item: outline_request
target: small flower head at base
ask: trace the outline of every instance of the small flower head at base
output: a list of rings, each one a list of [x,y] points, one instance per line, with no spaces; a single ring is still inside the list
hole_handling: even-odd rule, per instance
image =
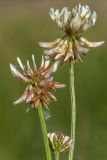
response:
[[[51,62],[47,58],[43,56],[42,59],[40,67],[38,69],[36,66],[34,55],[32,55],[33,67],[30,66],[29,61],[27,61],[27,65],[25,66],[24,66],[19,58],[17,58],[18,63],[21,69],[21,73],[14,65],[10,64],[10,68],[12,72],[13,76],[14,76],[22,80],[27,86],[23,94],[18,100],[13,103],[15,104],[19,104],[17,103],[25,102],[31,106],[33,108],[37,108],[40,102],[41,103],[42,103],[47,110],[50,102],[52,99],[56,101],[56,98],[51,92],[57,88],[61,88],[65,86],[64,84],[61,84],[57,82],[53,81],[53,78],[52,73],[56,71],[57,67],[57,63],[54,63],[49,69],[49,62]]]
[[[73,144],[74,144],[72,139],[68,136],[66,136],[61,132],[56,132],[54,133],[48,133],[48,137],[50,145],[52,150],[60,152],[63,152],[68,150],[72,148]]]
[[[69,59],[73,61],[74,63],[79,61],[82,62],[81,56],[84,55],[86,55],[89,50],[90,47],[96,47],[101,46],[104,42],[105,41],[97,42],[89,42],[87,39],[83,38],[81,34],[89,29],[93,27],[96,21],[96,13],[95,11],[91,12],[90,8],[87,5],[83,6],[80,4],[74,8],[70,11],[69,12],[67,7],[64,7],[61,11],[57,10],[59,9],[55,10],[52,8],[49,13],[52,20],[57,24],[58,28],[59,28],[65,32],[65,33],[64,37],[56,39],[55,41],[51,42],[40,42],[39,45],[45,49],[44,52],[45,55],[49,56],[52,60],[56,61],[56,60],[61,62],[62,63],[66,62]]]

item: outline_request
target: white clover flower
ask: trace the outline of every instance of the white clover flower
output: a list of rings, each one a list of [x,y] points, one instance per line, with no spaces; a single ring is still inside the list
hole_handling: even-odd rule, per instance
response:
[[[63,152],[69,150],[71,147],[72,149],[73,144],[74,144],[72,139],[68,136],[66,136],[61,132],[56,132],[54,133],[48,133],[48,137],[50,145],[52,149],[52,150],[60,152]]]
[[[59,9],[55,10],[52,8],[50,9],[49,14],[52,20],[55,21],[59,28],[65,31],[67,33],[72,34],[76,33],[75,34],[79,32],[79,33],[85,31],[94,26],[94,25],[96,21],[97,16],[95,11],[91,12],[91,11],[88,5],[83,6],[80,4],[74,8],[70,11],[69,11],[67,7],[64,7],[61,11],[57,10]]]
[[[52,42],[40,42],[39,45],[44,48],[45,48],[44,53],[44,54],[48,56],[53,60],[60,64],[65,62],[69,59],[71,59],[74,63],[79,61],[82,62],[81,55],[86,55],[89,50],[89,49],[85,47],[96,47],[101,46],[104,42],[105,41],[97,42],[91,42],[81,36],[82,32],[84,32],[88,30],[89,28],[93,27],[96,21],[97,16],[95,11],[91,12],[91,11],[88,5],[83,6],[80,4],[74,8],[70,11],[69,11],[67,7],[64,7],[61,11],[57,10],[59,9],[55,10],[52,8],[50,9],[49,14],[52,20],[56,22],[57,26],[65,32],[65,35],[61,38],[59,38]]]
[[[69,12],[67,7],[64,7],[61,12],[57,9],[56,11],[52,8],[50,9],[49,14],[52,20],[55,21],[60,29],[66,30],[66,25],[67,27],[70,22],[71,16],[71,12],[70,10]]]

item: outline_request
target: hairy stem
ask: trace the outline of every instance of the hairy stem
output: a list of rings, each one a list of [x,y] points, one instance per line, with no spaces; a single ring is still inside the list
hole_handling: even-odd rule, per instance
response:
[[[74,79],[74,65],[72,61],[70,63],[70,72],[69,70],[70,78],[70,89],[71,103],[71,137],[73,140],[73,146],[70,150],[69,155],[69,160],[73,160],[74,149],[75,141],[75,133],[76,119],[76,107],[75,98],[75,94]]]
[[[47,131],[44,117],[41,103],[38,105],[38,112],[41,125],[43,136],[45,147],[47,160],[51,160],[51,154],[49,144],[47,135]]]

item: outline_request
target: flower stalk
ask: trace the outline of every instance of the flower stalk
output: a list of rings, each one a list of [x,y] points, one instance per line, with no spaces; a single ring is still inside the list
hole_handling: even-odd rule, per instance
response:
[[[76,120],[76,109],[75,94],[74,79],[74,65],[72,61],[70,61],[70,66],[69,70],[70,78],[70,89],[71,103],[71,136],[73,140],[73,145],[71,149],[70,148],[69,156],[69,160],[73,160],[74,149],[75,143],[75,134]]]
[[[39,103],[38,108],[38,112],[41,125],[43,137],[45,146],[46,154],[47,160],[51,160],[51,154],[48,140],[47,134],[47,130],[44,117],[41,103]]]
[[[53,152],[55,153],[55,160],[59,160],[59,154],[61,154],[57,151]]]

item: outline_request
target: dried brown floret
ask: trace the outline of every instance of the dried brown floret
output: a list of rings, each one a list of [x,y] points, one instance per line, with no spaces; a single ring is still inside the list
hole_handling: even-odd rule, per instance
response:
[[[56,97],[51,93],[51,91],[56,89],[57,88],[61,88],[65,86],[64,84],[61,84],[57,82],[53,81],[52,73],[56,71],[57,67],[57,63],[54,63],[52,67],[49,68],[49,60],[44,56],[42,57],[42,61],[40,66],[38,69],[36,66],[34,55],[32,55],[33,64],[33,68],[31,68],[31,67],[28,60],[27,62],[27,66],[26,67],[24,66],[19,58],[17,58],[19,65],[22,70],[21,72],[17,70],[15,66],[11,64],[10,65],[11,70],[14,76],[19,78],[24,82],[28,85],[27,86],[23,94],[18,100],[13,103],[16,104],[17,104],[25,101],[28,105],[29,103],[32,108],[37,108],[39,104],[40,103],[41,103],[45,106],[44,107],[48,109],[49,104],[52,99],[56,101]]]

